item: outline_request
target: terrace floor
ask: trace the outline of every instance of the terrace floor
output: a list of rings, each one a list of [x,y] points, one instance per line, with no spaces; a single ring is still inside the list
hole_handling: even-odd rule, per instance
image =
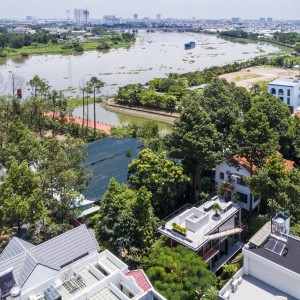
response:
[[[238,288],[236,292],[230,294],[230,300],[251,300],[255,299],[260,300],[275,300],[276,298],[274,297],[279,296],[285,297],[289,300],[297,300],[297,299],[281,291],[276,288],[269,285],[263,282],[256,278],[249,275],[245,275],[244,274],[242,283],[238,286]]]
[[[109,288],[106,287],[95,294],[91,297],[90,296],[89,300],[119,300],[119,299],[115,294],[111,292]]]

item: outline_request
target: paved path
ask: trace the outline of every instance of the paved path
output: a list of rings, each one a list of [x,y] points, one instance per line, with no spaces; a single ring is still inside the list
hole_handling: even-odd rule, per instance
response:
[[[111,126],[96,122],[96,128],[97,130],[101,130],[105,132],[109,135],[110,135],[110,132]],[[82,125],[83,121],[83,119],[81,118],[69,116],[66,116],[65,119],[67,123],[70,123],[71,120],[77,124]],[[84,120],[86,126],[90,128],[94,128],[94,122],[92,121],[88,121]],[[53,113],[49,112],[45,114],[52,117],[53,115]],[[59,114],[54,114],[54,118],[58,118],[60,117]]]

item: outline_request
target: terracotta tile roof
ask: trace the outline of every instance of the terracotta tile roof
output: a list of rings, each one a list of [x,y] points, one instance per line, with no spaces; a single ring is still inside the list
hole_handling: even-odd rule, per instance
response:
[[[233,159],[240,165],[246,169],[250,174],[251,170],[251,169],[249,161],[244,157],[238,156],[240,155],[235,155]],[[295,162],[290,160],[284,159],[283,159],[285,163],[286,169],[286,170],[290,170],[294,168],[295,164]],[[276,154],[282,158],[284,156],[279,152],[277,150]],[[254,164],[253,169],[254,172],[256,168],[256,167]]]
[[[132,270],[134,271],[130,271],[124,275],[128,276],[132,276],[136,282],[139,287],[145,292],[151,289],[152,287],[146,275],[143,270]]]

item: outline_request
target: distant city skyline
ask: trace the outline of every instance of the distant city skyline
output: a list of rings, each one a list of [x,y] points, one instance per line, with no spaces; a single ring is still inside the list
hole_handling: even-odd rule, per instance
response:
[[[139,18],[148,17],[155,19],[157,14],[161,14],[161,18],[190,18],[195,17],[201,19],[229,19],[233,17],[239,17],[243,19],[258,19],[261,17],[271,17],[275,19],[300,19],[299,13],[300,7],[300,0],[221,0],[190,0],[186,1],[182,0],[121,0],[46,0],[0,0],[1,7],[0,14],[0,18],[20,18],[24,19],[28,16],[35,16],[38,18],[68,18],[67,10],[69,10],[70,19],[73,19],[73,12],[75,8],[87,8],[90,12],[90,18],[95,19],[102,18],[103,15],[114,15],[124,18],[133,18],[133,14],[138,14]]]

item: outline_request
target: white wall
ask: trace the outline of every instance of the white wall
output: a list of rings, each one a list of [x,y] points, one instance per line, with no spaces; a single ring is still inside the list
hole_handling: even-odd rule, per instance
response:
[[[275,97],[280,98],[278,97],[283,97],[284,99],[283,101],[286,105],[291,106],[293,107],[293,113],[296,113],[297,107],[299,106],[300,102],[300,97],[299,99],[300,92],[299,87],[300,89],[300,83],[294,86],[287,86],[274,84],[270,83],[268,86],[268,92],[272,94],[270,89],[274,88],[276,90],[276,94],[273,94]],[[278,95],[279,89],[282,89],[284,93],[284,95]],[[290,98],[290,104],[288,105],[287,102],[287,98]],[[287,96],[287,91],[290,90],[290,96]]]
[[[221,226],[220,225],[219,230],[220,232],[228,230],[235,228],[235,216],[234,216],[226,222]]]
[[[300,275],[293,272],[264,258],[244,249],[243,248],[244,258],[244,268],[245,274],[253,276],[266,283],[300,300]]]
[[[220,164],[216,166],[215,177],[215,181],[218,187],[219,186],[224,182],[222,181],[228,181],[228,173],[234,174],[238,174],[239,176],[250,177],[250,173],[244,168],[242,167],[238,169],[233,166],[229,166],[226,161],[225,161]],[[233,178],[234,182],[232,183],[234,187],[234,191],[231,193],[239,192],[247,195],[248,197],[248,203],[239,202],[243,207],[245,209],[249,211],[250,197],[250,190],[248,187],[241,185],[237,184],[237,179]],[[224,172],[224,179],[220,179],[220,172]],[[259,203],[259,201],[258,200],[255,204],[252,202],[253,206],[253,210]]]

